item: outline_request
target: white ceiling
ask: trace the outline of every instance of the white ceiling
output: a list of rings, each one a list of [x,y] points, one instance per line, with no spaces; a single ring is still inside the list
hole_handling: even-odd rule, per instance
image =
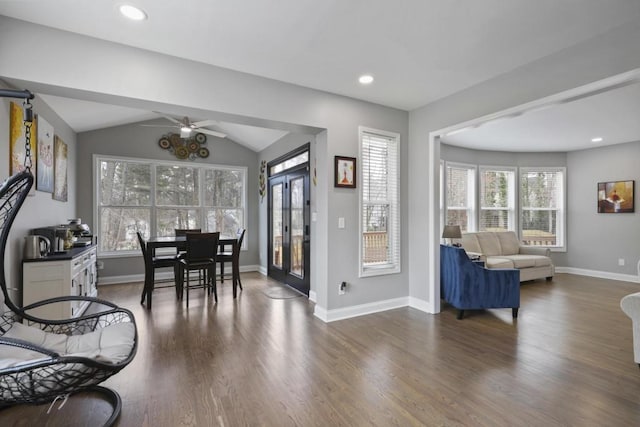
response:
[[[0,0],[0,14],[64,30],[347,96],[406,110],[411,110],[569,47],[629,22],[640,19],[640,0],[536,0],[483,0],[479,1],[405,0],[398,2],[383,0],[279,0],[275,2],[260,0],[183,0],[179,2],[131,0],[147,12],[149,19],[141,22],[127,21],[117,13],[116,7],[121,2],[76,0]],[[118,110],[105,106],[75,108],[66,101],[50,98],[46,101],[75,129],[106,127],[117,123]],[[375,76],[375,82],[368,86],[359,85],[356,77],[365,72]],[[146,111],[127,111],[123,116],[149,118]],[[214,128],[230,135],[234,133],[222,125]],[[250,132],[237,127],[237,134]]]

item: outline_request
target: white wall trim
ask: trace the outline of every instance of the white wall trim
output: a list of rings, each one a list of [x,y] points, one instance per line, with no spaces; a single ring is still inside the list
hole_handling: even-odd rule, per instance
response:
[[[569,267],[555,267],[555,273],[563,273],[579,275],[597,278],[601,278],[606,279],[636,283],[640,283],[640,277],[635,275],[624,274],[593,270]]]
[[[325,308],[316,305],[314,311],[314,315],[325,322],[331,322],[380,312],[403,307],[409,306],[409,297],[401,297],[398,298],[357,305],[348,307],[330,310],[326,310]]]
[[[310,301],[315,303],[317,300],[317,295],[315,291],[310,290],[308,298],[309,300]]]
[[[434,310],[434,305],[429,303],[430,302],[417,298],[413,297],[409,297],[409,307],[422,311],[429,314],[437,314]]]
[[[98,276],[98,286],[137,282],[144,282],[144,273],[139,274],[116,276]],[[156,281],[161,280],[173,280],[173,271],[164,271],[162,272],[156,272],[155,277]],[[247,265],[243,266],[240,266],[240,272],[259,272],[261,273],[259,265]]]

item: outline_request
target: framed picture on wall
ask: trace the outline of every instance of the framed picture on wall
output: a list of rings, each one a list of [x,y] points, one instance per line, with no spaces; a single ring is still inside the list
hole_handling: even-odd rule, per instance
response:
[[[335,156],[334,179],[334,187],[355,188],[356,186],[356,158],[351,157]]]
[[[598,213],[634,213],[634,193],[635,181],[631,180],[621,181],[604,182],[598,183]]]

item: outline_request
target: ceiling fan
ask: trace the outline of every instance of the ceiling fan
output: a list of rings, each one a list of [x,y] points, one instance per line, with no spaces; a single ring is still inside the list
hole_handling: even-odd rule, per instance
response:
[[[217,123],[215,120],[206,120],[194,122],[190,121],[186,116],[181,120],[159,112],[154,112],[158,114],[174,124],[160,125],[142,125],[140,126],[153,127],[172,127],[180,129],[180,138],[188,138],[191,136],[193,131],[222,138],[226,138],[227,134],[204,128],[207,126]]]

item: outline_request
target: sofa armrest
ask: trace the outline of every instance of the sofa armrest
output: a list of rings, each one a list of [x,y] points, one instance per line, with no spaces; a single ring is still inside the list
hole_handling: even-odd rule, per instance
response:
[[[537,255],[549,257],[551,252],[549,248],[544,247],[540,247],[526,246],[520,245],[519,248],[519,254],[532,255]]]
[[[486,255],[483,254],[478,252],[465,251],[469,259],[476,260],[480,260],[484,262],[486,262]]]

